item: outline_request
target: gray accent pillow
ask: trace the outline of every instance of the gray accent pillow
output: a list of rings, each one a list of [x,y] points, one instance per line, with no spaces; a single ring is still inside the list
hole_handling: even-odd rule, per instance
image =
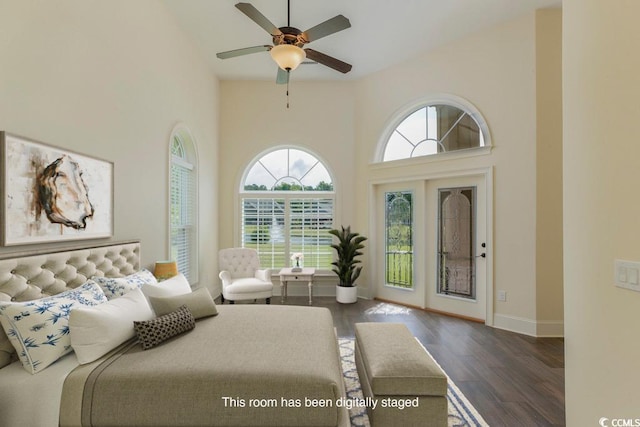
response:
[[[144,350],[150,349],[175,336],[195,328],[195,319],[187,307],[184,305],[177,310],[171,313],[146,321],[134,321],[134,328],[137,336]]]
[[[191,292],[181,295],[165,297],[157,297],[149,296],[149,301],[153,309],[157,316],[161,316],[174,311],[182,305],[186,305],[189,310],[195,319],[217,315],[218,313],[215,302],[206,288],[199,288]]]

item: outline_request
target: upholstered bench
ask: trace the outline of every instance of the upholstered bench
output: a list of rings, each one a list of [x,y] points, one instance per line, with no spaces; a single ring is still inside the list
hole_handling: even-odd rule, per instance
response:
[[[442,370],[416,340],[406,326],[400,323],[355,323],[355,361],[365,398],[370,398],[378,405],[367,405],[371,425],[379,427],[392,426],[448,426],[447,378]]]

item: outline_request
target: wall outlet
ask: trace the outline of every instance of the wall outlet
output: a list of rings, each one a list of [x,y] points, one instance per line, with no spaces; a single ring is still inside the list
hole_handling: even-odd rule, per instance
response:
[[[500,301],[505,302],[507,299],[507,292],[503,290],[499,290],[497,293],[497,300]]]

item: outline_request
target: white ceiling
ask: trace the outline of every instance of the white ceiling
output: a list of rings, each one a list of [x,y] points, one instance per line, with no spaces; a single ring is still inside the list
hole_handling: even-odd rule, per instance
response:
[[[292,73],[292,80],[334,80],[359,78],[403,61],[416,55],[500,22],[506,21],[536,9],[547,7],[560,7],[562,0],[295,0],[291,0],[291,25],[303,31],[339,14],[346,16],[351,22],[350,28],[313,42],[306,46],[354,65],[352,71],[345,75],[319,64],[304,64]],[[205,55],[215,74],[221,79],[275,80],[277,68],[267,52],[222,60],[215,56],[217,52],[273,43],[270,35],[236,8],[237,0],[162,0],[176,17],[178,23]],[[243,0],[252,4],[277,27],[287,26],[287,0]]]

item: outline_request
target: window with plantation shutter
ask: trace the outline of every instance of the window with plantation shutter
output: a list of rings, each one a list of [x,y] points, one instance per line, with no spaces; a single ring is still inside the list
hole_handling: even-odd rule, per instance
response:
[[[292,253],[302,253],[304,258],[304,265],[329,269],[333,258],[333,251],[331,247],[332,238],[328,231],[333,228],[333,198],[292,198],[289,203],[290,229],[291,236],[290,249]]]
[[[256,249],[259,254],[261,262],[261,266],[282,266],[286,265],[285,240],[285,235],[284,231],[285,223],[285,199],[275,198],[259,198],[244,198],[242,202],[242,229],[241,231],[243,238],[242,246]]]
[[[197,162],[194,144],[187,130],[181,128],[172,135],[171,146],[170,181],[170,257],[177,262],[178,269],[192,284],[198,282],[197,247],[197,177],[196,168]]]
[[[305,151],[292,148],[280,148],[265,154],[252,164],[246,171],[240,198],[241,208],[241,227],[240,232],[242,246],[256,249],[260,255],[261,266],[275,269],[292,266],[291,253],[303,253],[302,265],[323,270],[330,270],[333,257],[331,245],[333,237],[327,232],[334,227],[334,213],[335,197],[333,182],[325,165],[313,155]]]

